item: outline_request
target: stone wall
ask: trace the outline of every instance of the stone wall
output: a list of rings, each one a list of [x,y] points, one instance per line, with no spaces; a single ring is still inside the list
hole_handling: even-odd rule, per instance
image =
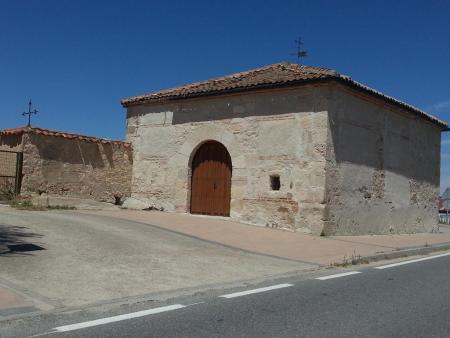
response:
[[[435,230],[437,223],[437,211],[436,202],[439,190],[440,152],[440,129],[424,120],[373,97],[342,85],[335,83],[328,85],[319,85],[172,101],[164,104],[137,105],[128,107],[128,140],[133,144],[135,163],[133,168],[132,197],[140,202],[139,206],[151,206],[168,211],[189,212],[190,188],[190,161],[199,145],[208,140],[220,141],[229,151],[232,161],[231,219],[264,226],[328,235],[407,233]],[[281,189],[275,192],[270,189],[270,175],[280,175]]]
[[[130,195],[132,159],[132,151],[130,146],[120,142],[97,142],[69,139],[59,136],[41,135],[30,132],[23,134],[23,167],[22,192],[44,192],[52,194],[114,202],[114,195],[120,195],[125,197]]]
[[[257,92],[177,101],[161,104],[137,105],[128,108],[128,141],[133,144],[134,160],[132,186],[132,197],[140,201],[140,206],[151,206],[169,211],[189,212],[190,190],[190,162],[197,148],[206,140],[215,140],[223,144],[230,153],[232,162],[231,219],[271,227],[317,233],[322,232],[325,191],[325,159],[328,121],[327,108],[329,89],[319,86],[307,86],[300,88]],[[270,175],[280,175],[281,189],[273,192],[270,186]]]
[[[327,201],[324,234],[368,234],[403,233],[431,231],[437,226],[438,211],[436,203],[439,191],[440,155],[441,129],[425,121],[370,97],[365,96],[343,86],[335,86],[330,97],[329,128],[327,158],[327,175],[326,179]]]
[[[0,150],[9,151],[14,151],[18,152],[22,151],[22,136],[21,134],[19,135],[0,135]]]

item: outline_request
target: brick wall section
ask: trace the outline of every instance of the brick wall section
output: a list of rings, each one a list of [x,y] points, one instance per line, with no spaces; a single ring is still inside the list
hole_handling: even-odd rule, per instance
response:
[[[22,189],[22,193],[31,192],[45,192],[49,194],[53,194],[84,198],[89,198],[101,201],[115,202],[114,195],[118,194],[125,197],[130,195],[131,184],[132,152],[130,145],[123,142],[95,142],[83,140],[65,138],[61,136],[55,136],[41,135],[30,132],[23,135],[23,151],[24,155]]]

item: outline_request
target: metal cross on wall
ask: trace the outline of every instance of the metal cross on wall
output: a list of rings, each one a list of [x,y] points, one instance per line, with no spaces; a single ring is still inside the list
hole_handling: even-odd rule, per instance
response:
[[[34,109],[35,110],[30,109],[32,108],[32,103],[31,98],[28,105],[29,107],[28,112],[24,112],[23,111],[22,116],[27,116],[28,114],[28,122],[27,127],[31,127],[31,115],[36,115],[38,112],[38,110]]]

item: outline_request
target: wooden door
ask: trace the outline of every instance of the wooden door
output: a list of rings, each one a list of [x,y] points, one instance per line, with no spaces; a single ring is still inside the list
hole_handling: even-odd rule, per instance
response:
[[[211,215],[229,216],[230,212],[231,184],[232,165],[230,156],[227,150],[221,143],[214,141],[208,141],[199,148],[194,156],[192,163],[191,198],[191,213]]]

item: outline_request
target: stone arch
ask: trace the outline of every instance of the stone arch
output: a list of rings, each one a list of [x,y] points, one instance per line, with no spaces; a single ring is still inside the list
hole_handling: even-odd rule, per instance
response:
[[[169,166],[179,166],[180,162],[184,165],[179,174],[180,180],[177,185],[181,188],[177,190],[179,200],[183,205],[183,211],[189,213],[190,211],[191,189],[191,162],[196,150],[205,142],[209,140],[220,142],[226,147],[232,159],[233,172],[233,176],[243,168],[245,167],[246,159],[246,146],[240,142],[238,140],[231,130],[229,130],[226,125],[208,125],[202,126],[197,126],[191,129],[186,135],[180,148],[169,158]],[[233,206],[234,194],[235,185],[232,185],[231,198],[231,203]],[[233,207],[231,207],[231,216],[233,216]]]

